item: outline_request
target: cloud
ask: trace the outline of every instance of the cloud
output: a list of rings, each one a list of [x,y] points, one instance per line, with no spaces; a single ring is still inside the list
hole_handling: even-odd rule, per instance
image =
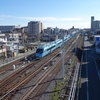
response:
[[[62,18],[59,20],[64,21],[79,21],[83,19],[81,18],[76,17],[74,18]]]
[[[36,20],[41,21],[79,21],[83,20],[83,19],[79,17],[69,18],[64,17],[66,18],[58,17],[23,17],[17,16],[5,15],[1,15],[0,18],[4,18],[4,19],[8,18],[21,19],[27,20],[31,20],[38,21]]]

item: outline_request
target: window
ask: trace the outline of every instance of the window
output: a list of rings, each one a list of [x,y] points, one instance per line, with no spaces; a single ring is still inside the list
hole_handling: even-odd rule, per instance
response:
[[[37,49],[36,53],[43,53],[43,49]]]
[[[47,51],[50,50],[56,46],[53,46],[48,49],[47,50]]]

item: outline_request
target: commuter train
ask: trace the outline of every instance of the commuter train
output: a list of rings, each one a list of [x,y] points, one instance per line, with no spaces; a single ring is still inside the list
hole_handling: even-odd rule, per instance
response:
[[[45,56],[50,53],[54,50],[62,45],[63,40],[62,39],[58,39],[58,40],[48,43],[44,45],[38,47],[36,51],[36,55],[35,53],[37,59],[39,59]],[[73,32],[73,33],[68,35],[65,37],[64,38],[64,42],[68,41],[68,40],[74,36],[77,32]]]

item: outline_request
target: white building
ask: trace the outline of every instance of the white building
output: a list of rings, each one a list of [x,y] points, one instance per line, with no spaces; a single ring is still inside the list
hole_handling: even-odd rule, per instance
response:
[[[0,34],[0,42],[7,42],[7,38],[5,34]]]
[[[39,35],[43,29],[43,24],[39,21],[30,21],[28,24],[28,34],[31,35]]]
[[[94,31],[97,29],[100,29],[100,21],[98,20],[94,20],[94,16],[92,16],[91,19],[91,30],[95,30]]]
[[[0,53],[4,52],[6,56],[6,53],[10,55],[11,57],[13,52],[14,53],[18,54],[18,49],[20,42],[21,37],[21,33],[1,33],[0,36],[0,42],[1,46],[0,44],[1,47],[3,43],[4,44],[6,48],[5,47],[6,51],[4,49],[3,52],[1,48]]]

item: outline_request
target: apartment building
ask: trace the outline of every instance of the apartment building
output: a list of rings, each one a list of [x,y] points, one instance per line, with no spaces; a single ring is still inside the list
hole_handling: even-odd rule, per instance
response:
[[[6,52],[7,52],[6,48],[6,44],[5,43],[7,40],[7,36],[6,38],[5,34],[0,34],[0,58],[6,56]]]
[[[28,24],[28,35],[34,35],[32,36],[37,35],[38,35],[42,32],[43,28],[43,24],[39,21],[30,21]]]
[[[96,29],[100,29],[100,21],[98,20],[94,20],[94,16],[92,16],[91,19],[91,30],[95,31]]]
[[[22,41],[22,37],[21,33],[17,33],[15,32],[13,33],[0,33],[0,55],[3,56],[3,55],[12,56],[12,53],[14,53],[18,54],[18,46],[20,49],[20,46],[22,43],[21,39]]]

